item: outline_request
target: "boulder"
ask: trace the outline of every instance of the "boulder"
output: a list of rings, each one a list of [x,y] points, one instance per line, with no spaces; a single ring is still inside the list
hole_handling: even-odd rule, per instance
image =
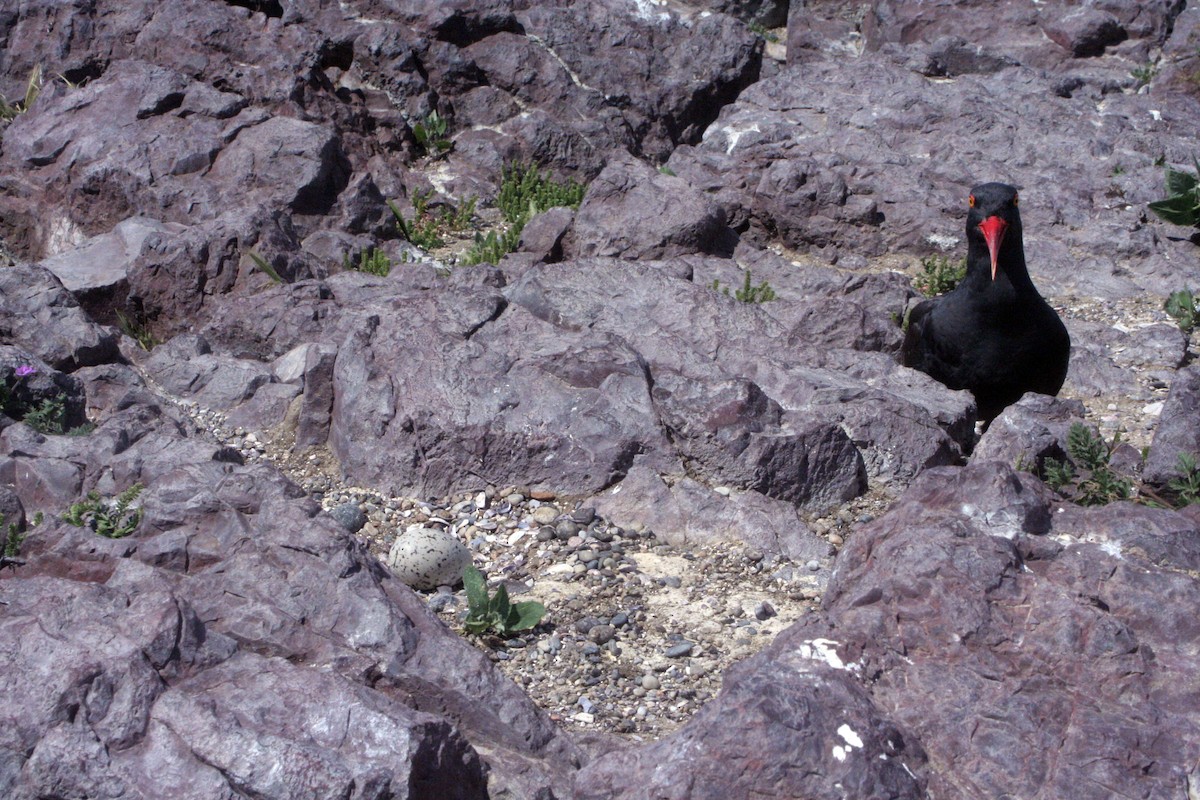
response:
[[[611,159],[605,169],[591,182],[580,206],[564,249],[569,257],[608,256],[633,260],[661,258],[694,253],[731,254],[736,236],[726,226],[722,211],[707,198],[678,178],[661,173],[645,163],[627,156]],[[650,208],[656,209],[652,215],[645,212]]]
[[[1006,408],[995,418],[974,449],[973,460],[998,460],[1018,470],[1041,474],[1048,457],[1060,462],[1068,461],[1067,436],[1072,424],[1084,422],[1085,406],[1078,400],[1063,400],[1028,392],[1016,403]]]
[[[1073,57],[1090,57],[1102,55],[1106,47],[1117,44],[1127,38],[1127,33],[1114,15],[1100,9],[1083,7],[1071,11],[1054,20],[1044,24],[1043,28],[1049,38],[1069,52]]]
[[[118,356],[116,333],[92,321],[73,297],[49,270],[24,264],[0,269],[0,312],[6,321],[4,343],[18,345],[26,352],[58,370],[71,371],[80,367],[109,362]]]

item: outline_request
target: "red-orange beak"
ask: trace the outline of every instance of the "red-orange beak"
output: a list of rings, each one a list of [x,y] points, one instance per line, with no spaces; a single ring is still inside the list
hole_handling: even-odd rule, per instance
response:
[[[990,253],[992,280],[994,281],[996,277],[998,261],[998,253],[1006,231],[1008,223],[998,216],[990,216],[978,225],[985,238]]]

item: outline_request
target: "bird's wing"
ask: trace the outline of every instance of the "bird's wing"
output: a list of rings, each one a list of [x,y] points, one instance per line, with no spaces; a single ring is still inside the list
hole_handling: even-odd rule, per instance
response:
[[[935,299],[927,299],[912,308],[906,320],[905,338],[901,350],[902,364],[922,371],[928,355],[929,340],[928,331],[930,324],[931,313],[935,305]]]

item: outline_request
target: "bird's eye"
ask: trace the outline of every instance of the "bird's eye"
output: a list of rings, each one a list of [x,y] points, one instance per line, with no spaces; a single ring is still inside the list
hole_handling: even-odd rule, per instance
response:
[[[974,208],[976,204],[976,199],[973,194],[968,196],[968,204],[970,208]]]
[[[1015,194],[1014,195],[1012,201],[1012,203],[1014,207],[1018,206],[1019,202],[1019,195]]]

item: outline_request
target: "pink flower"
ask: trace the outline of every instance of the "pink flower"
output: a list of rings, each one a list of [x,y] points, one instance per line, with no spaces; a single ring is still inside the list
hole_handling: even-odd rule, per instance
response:
[[[16,367],[15,372],[16,377],[20,378],[35,374],[38,372],[37,368],[28,364],[23,364]]]

